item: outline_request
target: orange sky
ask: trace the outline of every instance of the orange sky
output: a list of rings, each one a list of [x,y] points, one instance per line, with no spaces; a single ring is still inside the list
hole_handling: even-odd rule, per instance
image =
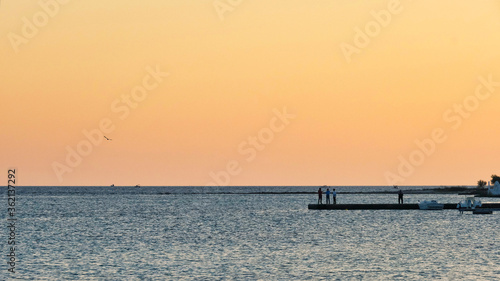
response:
[[[43,8],[38,1],[2,0],[0,4],[0,121],[0,167],[5,171],[12,167],[18,168],[19,185],[226,185],[450,185],[454,184],[473,185],[480,179],[488,180],[493,173],[500,173],[499,119],[500,89],[500,1],[322,1],[217,0],[213,1],[159,0],[136,1],[128,0],[49,0]],[[96,132],[93,144],[83,132]],[[428,138],[427,147],[421,148],[415,143]],[[431,139],[434,129],[442,132],[439,138]],[[82,159],[70,158],[68,148]],[[98,132],[102,121],[107,132]],[[114,140],[105,141],[102,134]]]

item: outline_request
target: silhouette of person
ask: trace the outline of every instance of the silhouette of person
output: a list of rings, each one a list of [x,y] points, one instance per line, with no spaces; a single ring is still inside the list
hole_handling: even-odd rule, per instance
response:
[[[322,204],[322,191],[320,187],[318,190],[318,204]]]

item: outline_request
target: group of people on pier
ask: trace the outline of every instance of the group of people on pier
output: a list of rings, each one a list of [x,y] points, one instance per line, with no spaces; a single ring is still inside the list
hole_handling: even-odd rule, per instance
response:
[[[328,187],[325,193],[326,197],[326,204],[336,204],[336,190],[334,189],[333,188],[331,192],[329,188]],[[323,204],[323,198],[322,200],[323,194],[323,190],[322,192],[321,186],[318,190],[318,204]],[[398,192],[398,204],[403,204],[403,191],[400,189]],[[332,203],[330,200],[330,193],[332,196]]]
[[[326,204],[332,204],[330,203],[336,204],[336,193],[335,189],[332,189],[331,193],[329,188],[328,187],[325,193],[326,197]],[[318,204],[323,204],[322,196],[323,192],[321,188],[321,186],[318,190]],[[330,202],[330,193],[332,196],[332,201],[334,202]]]

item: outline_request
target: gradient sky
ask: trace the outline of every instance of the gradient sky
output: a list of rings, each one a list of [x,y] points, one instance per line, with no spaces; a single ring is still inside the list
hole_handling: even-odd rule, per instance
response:
[[[0,5],[0,158],[0,169],[17,168],[19,185],[195,185],[218,184],[241,185],[389,185],[388,174],[398,177],[399,185],[474,185],[478,179],[488,180],[491,174],[500,173],[500,83],[490,88],[481,85],[480,77],[500,82],[500,1],[352,1],[244,0],[240,1],[184,0],[66,0],[65,5],[54,1],[44,9],[36,0],[1,0]],[[112,139],[91,145],[91,151],[73,168],[67,162],[68,151],[87,141],[83,131],[98,130],[100,122],[111,122],[113,129],[103,134]],[[133,109],[121,100],[150,77],[150,69],[157,69],[170,76],[148,80],[151,87]],[[432,137],[433,130],[442,130],[441,142],[424,154],[415,142]],[[295,117],[282,122],[275,113],[284,110]],[[358,50],[346,58],[343,47],[348,45]],[[392,16],[380,24],[375,21],[375,14]],[[248,137],[257,137],[258,145],[252,147]],[[473,96],[481,86],[482,100]],[[455,110],[465,104],[462,114]],[[210,174],[219,176],[219,184]]]

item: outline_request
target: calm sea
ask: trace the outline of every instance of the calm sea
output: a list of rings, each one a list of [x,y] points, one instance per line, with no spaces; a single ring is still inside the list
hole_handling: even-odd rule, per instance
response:
[[[224,187],[210,188],[187,187],[17,187],[16,258],[16,274],[7,272],[7,240],[2,238],[2,255],[1,280],[322,280],[500,280],[500,239],[499,232],[500,212],[489,215],[460,214],[454,210],[432,211],[408,210],[368,210],[360,211],[308,210],[306,205],[317,201],[315,194],[248,194],[244,193],[317,191],[317,187]],[[397,203],[397,194],[338,194],[338,203]],[[443,203],[456,203],[464,196],[454,195],[407,194],[405,200],[413,203],[425,199],[435,199]],[[336,187],[338,192],[390,191],[393,187]],[[2,203],[3,238],[7,236],[7,196],[4,186],[0,199]],[[498,198],[483,198],[483,202],[499,202]],[[406,187],[403,189],[420,189],[425,187]]]

